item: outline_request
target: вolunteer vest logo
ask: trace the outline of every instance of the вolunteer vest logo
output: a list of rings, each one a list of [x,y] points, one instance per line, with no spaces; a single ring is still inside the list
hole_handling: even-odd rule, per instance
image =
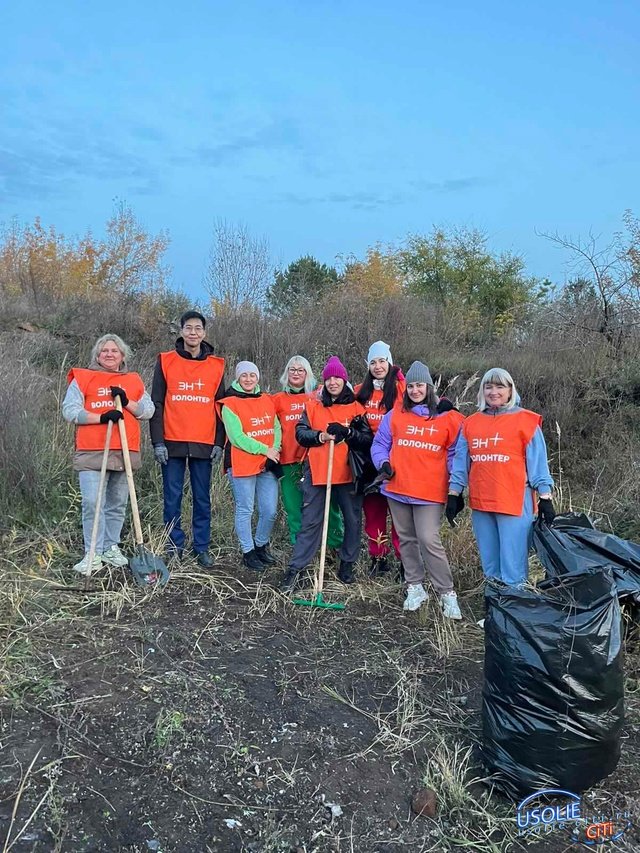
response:
[[[612,811],[608,813],[598,813],[591,807],[587,810],[577,794],[563,789],[544,789],[528,796],[517,807],[516,819],[519,835],[545,835],[553,831],[570,830],[571,840],[594,848],[609,842],[618,841],[631,826],[628,812]]]
[[[175,402],[182,402],[211,403],[211,397],[201,391],[206,385],[199,377],[193,381],[178,381],[177,385],[178,387],[177,393],[171,394],[171,400]]]

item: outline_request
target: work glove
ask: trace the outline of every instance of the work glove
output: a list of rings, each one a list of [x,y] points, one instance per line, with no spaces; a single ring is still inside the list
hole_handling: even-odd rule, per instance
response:
[[[551,525],[556,515],[554,508],[552,499],[548,498],[538,498],[538,518],[539,522],[544,521],[546,524]]]
[[[451,527],[456,527],[455,517],[464,509],[465,503],[462,494],[458,495],[453,495],[448,495],[445,511],[445,515]]]
[[[165,444],[161,443],[153,445],[154,454],[156,462],[162,465],[166,465],[168,462],[168,450]]]
[[[437,412],[440,414],[454,409],[453,403],[446,397],[441,397],[437,405]]]
[[[115,398],[119,396],[123,410],[129,403],[129,399],[126,394],[125,390],[118,386],[111,386],[111,397]]]
[[[223,450],[220,446],[214,445],[211,452],[210,459],[213,465],[219,463],[222,458],[223,454]]]
[[[379,470],[379,474],[384,475],[384,479],[391,479],[395,473],[389,461],[385,461],[382,465]]]
[[[284,475],[284,471],[282,465],[278,462],[276,462],[268,458],[265,464],[264,470],[273,474],[277,479],[281,479]]]
[[[349,437],[350,433],[350,428],[341,424],[337,422],[330,422],[327,427],[326,430],[329,434],[334,436],[338,442],[345,441]]]
[[[116,423],[121,420],[122,420],[124,416],[122,412],[113,409],[100,414],[100,423],[105,424],[110,421]]]

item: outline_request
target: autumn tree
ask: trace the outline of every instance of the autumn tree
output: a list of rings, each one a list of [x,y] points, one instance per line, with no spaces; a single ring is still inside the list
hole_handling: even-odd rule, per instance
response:
[[[269,245],[265,238],[257,237],[250,234],[246,225],[229,223],[225,220],[219,219],[214,224],[212,245],[210,250],[208,267],[205,276],[205,288],[211,302],[211,307],[214,314],[237,312],[250,304],[259,306],[263,303],[266,289],[272,273]]]
[[[401,294],[403,286],[403,275],[395,252],[391,251],[385,252],[380,246],[368,249],[364,260],[350,260],[346,265],[343,278],[345,287],[354,289],[364,298],[375,300]]]

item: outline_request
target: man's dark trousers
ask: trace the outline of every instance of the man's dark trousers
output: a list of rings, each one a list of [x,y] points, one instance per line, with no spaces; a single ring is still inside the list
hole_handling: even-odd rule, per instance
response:
[[[169,457],[167,464],[162,466],[164,493],[163,522],[170,530],[169,537],[172,544],[177,550],[182,551],[185,545],[185,535],[181,525],[181,508],[186,465],[188,461],[193,503],[192,525],[193,539],[192,547],[197,554],[209,549],[211,525],[211,507],[210,490],[212,467],[210,459],[189,457]]]

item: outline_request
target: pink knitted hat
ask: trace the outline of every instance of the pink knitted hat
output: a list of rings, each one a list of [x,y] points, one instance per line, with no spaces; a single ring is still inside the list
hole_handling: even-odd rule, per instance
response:
[[[331,356],[329,359],[322,372],[322,377],[323,381],[327,380],[328,378],[335,377],[342,379],[346,383],[348,380],[347,370],[337,356]]]

